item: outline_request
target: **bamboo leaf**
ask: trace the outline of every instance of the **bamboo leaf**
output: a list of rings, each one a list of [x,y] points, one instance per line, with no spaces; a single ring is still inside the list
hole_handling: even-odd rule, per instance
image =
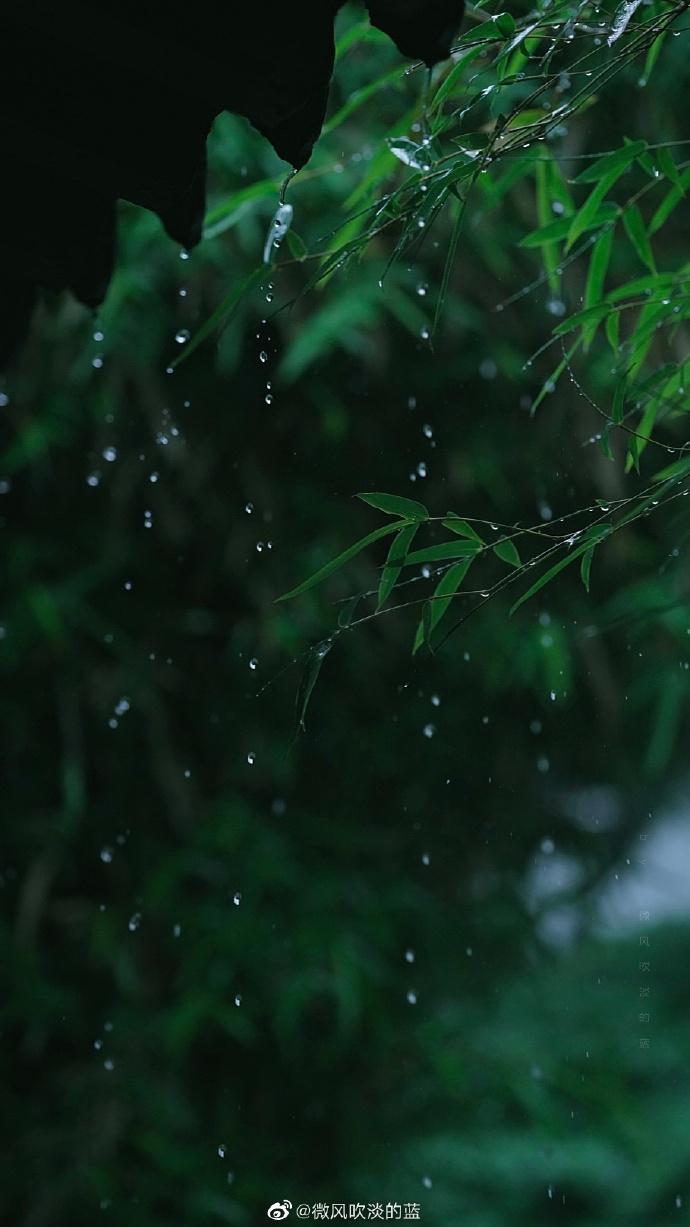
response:
[[[418,501],[395,495],[378,492],[358,493],[358,498],[375,508],[382,511],[386,514],[397,515],[407,519],[422,521],[429,519],[429,513],[426,507]]]
[[[400,574],[404,560],[410,545],[420,526],[420,522],[415,522],[402,528],[393,539],[386,562],[382,572],[378,593],[377,612],[384,605],[395,585]]]
[[[401,526],[399,523],[384,525],[361,539],[330,561],[304,581],[288,592],[277,598],[277,602],[285,601],[301,594],[318,585],[369,545],[385,536],[398,531]]]
[[[646,228],[639,209],[635,204],[627,207],[623,214],[623,222],[626,232],[635,251],[642,262],[652,273],[656,273],[656,267],[652,250]]]
[[[471,565],[472,559],[454,564],[444,573],[436,587],[433,595],[427,603],[431,608],[430,618],[432,632],[441,620],[463,581]],[[413,647],[413,653],[417,652],[424,642],[424,630],[423,621],[419,622]]]
[[[474,558],[480,551],[481,547],[475,542],[464,540],[456,540],[442,543],[434,546],[425,547],[407,555],[404,561],[404,565],[418,565],[436,562],[454,558]]]
[[[505,562],[514,567],[522,567],[522,562],[518,550],[513,541],[506,539],[497,543],[493,548],[493,552],[501,561]]]

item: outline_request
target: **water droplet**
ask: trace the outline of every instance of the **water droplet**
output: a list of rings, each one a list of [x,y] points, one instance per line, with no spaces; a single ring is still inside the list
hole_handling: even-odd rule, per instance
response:
[[[253,513],[254,505],[250,502],[245,503],[245,510],[246,514],[250,515]]]
[[[190,337],[190,331],[187,329],[180,329],[175,335],[175,340],[177,344],[182,345],[188,341]]]
[[[227,1146],[224,1144],[219,1144],[217,1148],[217,1153],[220,1158],[223,1159],[226,1157],[227,1151]]]
[[[406,994],[406,999],[409,1004],[413,1005],[417,1003],[417,993],[413,990],[408,990]]]
[[[420,461],[417,466],[417,473],[419,477],[424,478],[427,476],[427,467],[424,461]]]
[[[112,862],[114,854],[113,849],[110,847],[106,846],[101,849],[100,854],[100,858],[103,863],[108,864]]]
[[[104,1062],[104,1067],[106,1071],[111,1072],[114,1070],[114,1061],[110,1058],[106,1058]]]
[[[430,439],[433,437],[433,429],[430,424],[425,424],[422,429],[425,436]]]
[[[431,1189],[433,1183],[431,1178],[426,1174],[422,1179],[423,1186],[427,1189]]]
[[[417,284],[416,291],[417,295],[423,297],[427,295],[428,289],[428,285],[424,283]]]
[[[241,996],[240,994],[236,994],[234,998],[234,1003],[236,1007],[240,1007],[241,1003]]]
[[[259,354],[259,359],[262,364],[265,364],[268,360],[268,355],[265,350],[261,350]]]
[[[130,932],[135,932],[140,926],[142,917],[140,912],[135,912],[130,918],[128,924],[128,928]]]
[[[117,459],[118,453],[116,448],[112,446],[109,446],[103,449],[102,454],[103,459],[110,463],[114,462]]]
[[[254,752],[251,751],[247,753],[246,761],[250,765],[254,765],[256,760],[256,756]]]
[[[555,849],[555,844],[552,838],[546,836],[541,842],[540,846],[541,852],[545,855],[551,855]]]
[[[239,906],[241,902],[242,897],[240,892],[235,892],[233,896],[233,902],[235,906]]]
[[[440,696],[437,694],[433,694],[431,697],[431,704],[436,707],[440,706],[441,702]]]
[[[411,949],[407,949],[404,955],[405,961],[409,963],[414,963],[415,959],[415,952]]]
[[[422,340],[427,341],[430,339],[430,331],[428,327],[424,326],[420,331],[420,336]]]
[[[180,938],[182,931],[182,926],[177,922],[173,927],[173,934],[174,938]]]
[[[431,739],[434,735],[436,731],[436,727],[431,723],[427,723],[423,729],[423,733],[426,738]]]

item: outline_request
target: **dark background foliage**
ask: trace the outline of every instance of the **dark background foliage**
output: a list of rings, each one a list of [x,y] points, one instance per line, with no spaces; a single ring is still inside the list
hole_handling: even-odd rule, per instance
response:
[[[367,553],[296,603],[275,605],[280,594],[380,521],[351,495],[372,488],[423,497],[433,510],[532,524],[635,489],[638,480],[588,442],[598,425],[594,409],[565,381],[532,419],[528,410],[543,375],[523,366],[553,321],[543,285],[497,316],[492,309],[535,275],[517,242],[535,222],[533,193],[521,182],[493,213],[488,187],[460,247],[442,328],[431,347],[423,337],[449,238],[445,221],[378,286],[393,243],[375,237],[362,259],[280,312],[305,280],[295,259],[245,299],[228,329],[167,375],[179,346],[258,259],[285,166],[242,121],[223,117],[212,132],[209,235],[187,261],[143,210],[120,206],[120,263],[99,317],[61,297],[40,307],[23,361],[3,391],[1,475],[4,558],[0,654],[3,685],[2,958],[10,977],[3,1001],[3,1220],[29,1227],[111,1223],[140,1227],[262,1222],[269,1202],[419,1202],[424,1223],[496,1227],[558,1222],[603,1227],[683,1222],[689,1187],[686,921],[657,909],[649,926],[639,920],[653,887],[639,876],[640,837],[685,810],[688,650],[687,518],[683,499],[616,536],[596,559],[589,597],[572,569],[509,620],[507,596],[486,601],[436,656],[409,654],[419,608],[388,612],[342,635],[326,660],[298,739],[293,704],[306,650],[334,627],[337,600],[375,586],[381,557]],[[398,75],[325,138],[291,192],[297,230],[309,246],[341,222],[389,133],[408,128],[419,112],[418,78]],[[639,90],[635,75],[570,130],[571,149],[616,147],[625,136],[681,138],[675,100],[688,83],[682,44],[671,43],[652,89]],[[340,54],[330,114],[398,62],[389,43],[371,36]],[[651,1023],[640,1025],[640,933],[653,932]],[[583,280],[575,268],[565,292],[576,310]],[[589,371],[602,382],[610,359],[595,354]],[[232,223],[213,236],[214,209]],[[683,244],[682,215],[666,251]],[[652,884],[677,895],[677,877]],[[623,275],[635,253],[616,254]]]

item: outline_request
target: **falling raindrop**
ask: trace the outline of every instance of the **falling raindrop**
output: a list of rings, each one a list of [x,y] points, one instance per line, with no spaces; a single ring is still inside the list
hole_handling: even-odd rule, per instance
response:
[[[108,864],[112,862],[114,853],[111,847],[106,846],[101,849],[100,854],[100,858],[103,863]]]
[[[110,463],[114,462],[117,459],[118,453],[116,448],[112,446],[109,446],[103,449],[102,454],[103,459]]]
[[[417,1003],[417,993],[413,990],[408,990],[406,994],[406,999],[409,1005],[413,1005]]]
[[[128,924],[128,928],[131,933],[137,931],[140,926],[142,917],[140,912],[135,912],[130,918]]]
[[[187,329],[180,329],[175,335],[175,340],[177,344],[182,345],[188,341],[190,337],[190,331]]]
[[[434,735],[436,731],[435,725],[431,723],[427,723],[423,729],[423,733],[426,738],[431,739]]]

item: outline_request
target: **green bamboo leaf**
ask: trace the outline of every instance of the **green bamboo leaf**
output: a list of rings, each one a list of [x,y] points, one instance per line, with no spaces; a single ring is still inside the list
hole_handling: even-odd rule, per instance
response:
[[[582,325],[598,323],[609,314],[611,307],[607,302],[599,302],[598,304],[576,313],[563,321],[553,329],[553,336],[561,336],[577,329]]]
[[[493,552],[501,561],[505,562],[514,567],[522,567],[522,562],[518,550],[513,541],[506,539],[495,544],[493,548]]]
[[[398,531],[401,526],[399,522],[382,527],[368,534],[326,564],[307,579],[288,592],[277,598],[277,602],[285,601],[301,594],[318,585],[369,545],[385,536]]]
[[[550,162],[536,162],[536,189],[537,213],[540,224],[543,228],[553,216],[551,206],[551,188],[549,170]],[[542,257],[549,287],[553,294],[557,293],[560,285],[560,276],[557,270],[559,266],[559,253],[557,243],[553,241],[542,244]]]
[[[596,547],[592,546],[583,554],[580,569],[582,582],[588,594],[590,590],[590,579],[591,569],[594,552]]]
[[[651,291],[660,293],[679,284],[678,275],[671,273],[658,273],[654,275],[645,275],[631,280],[609,292],[607,298],[609,302],[615,303],[630,299],[641,297]],[[690,272],[686,279],[690,282]]]
[[[617,357],[620,345],[619,331],[620,333],[620,313],[616,310],[612,310],[605,322],[605,326],[606,336],[611,349]]]
[[[652,273],[656,273],[656,267],[652,250],[646,228],[639,208],[635,205],[631,205],[623,212],[623,221],[626,232],[635,251],[642,262]]]
[[[437,90],[430,104],[430,110],[437,110],[451,93],[460,79],[466,66],[472,62],[484,49],[480,46],[476,46],[467,51],[453,66]]]
[[[614,171],[609,176],[602,179],[597,183],[585,202],[572,220],[569,227],[566,242],[566,250],[570,249],[576,241],[584,232],[592,227],[593,220],[596,216],[607,193],[619,177]]]
[[[666,37],[666,31],[663,31],[654,41],[651,45],[648,51],[642,75],[638,83],[642,88],[646,85],[653,70]]]
[[[171,364],[172,369],[176,369],[182,362],[186,361],[195,350],[210,336],[220,328],[228,325],[244,297],[263,280],[266,271],[262,266],[252,272],[235,287],[230,292],[185,346],[182,352]]]
[[[429,513],[426,507],[418,501],[395,495],[378,492],[369,492],[367,493],[359,493],[357,497],[373,507],[386,513],[417,521],[429,520]]]
[[[636,140],[626,144],[612,153],[599,156],[584,170],[575,179],[575,183],[589,183],[607,179],[613,174],[617,179],[647,148],[647,143],[643,140]]]
[[[686,188],[690,185],[690,166],[679,174],[679,184],[672,187],[660,204],[652,217],[648,229],[648,233],[653,236],[665,223],[669,216],[684,197]]]
[[[480,551],[481,547],[475,542],[464,540],[447,542],[417,550],[407,555],[404,561],[404,566],[438,562],[453,558],[474,558]]]
[[[628,473],[633,468],[638,475],[640,471],[639,458],[640,452],[638,440],[636,435],[629,435],[628,446],[625,465],[625,472]]]
[[[684,185],[680,173],[671,153],[666,146],[663,146],[656,151],[656,160],[660,169],[667,179],[684,194]]]
[[[379,585],[377,611],[384,605],[395,585],[400,574],[404,560],[410,545],[420,526],[420,522],[415,522],[402,528],[393,539]]]
[[[538,247],[550,242],[565,240],[575,216],[575,211],[569,213],[531,232],[520,241],[520,246],[527,248]],[[588,223],[586,229],[593,229],[606,224],[616,218],[619,213],[618,207],[612,202],[604,202]]]
[[[611,414],[612,422],[619,425],[622,422],[624,414],[624,408],[628,387],[627,379],[621,379],[615,388]]]
[[[454,513],[448,513],[447,517],[442,521],[442,526],[459,535],[480,543],[482,545],[484,544],[483,540],[473,527],[465,520],[461,518]]]
[[[656,472],[653,476],[652,480],[656,482],[664,482],[670,480],[680,480],[690,474],[690,456],[684,456],[671,464]]]
[[[517,27],[514,19],[511,14],[507,12],[503,12],[498,14],[491,18],[502,37],[507,40],[515,35]]]
[[[584,305],[586,310],[596,305],[602,300],[606,276],[608,269],[612,247],[614,231],[614,226],[609,226],[602,230],[594,245],[589,265],[585,291]],[[583,342],[584,352],[588,351],[597,329],[599,320],[593,320],[583,327]]]
[[[472,558],[468,560],[454,564],[444,573],[436,587],[433,595],[427,603],[431,608],[431,629],[432,633],[444,615],[463,581],[472,563]],[[424,630],[423,621],[419,622],[413,646],[413,654],[417,652],[424,642]]]
[[[591,547],[591,540],[586,540],[573,548],[570,553],[552,566],[520,596],[510,609],[509,614],[511,618],[515,612],[534,595],[543,588],[559,573],[574,562]]]

